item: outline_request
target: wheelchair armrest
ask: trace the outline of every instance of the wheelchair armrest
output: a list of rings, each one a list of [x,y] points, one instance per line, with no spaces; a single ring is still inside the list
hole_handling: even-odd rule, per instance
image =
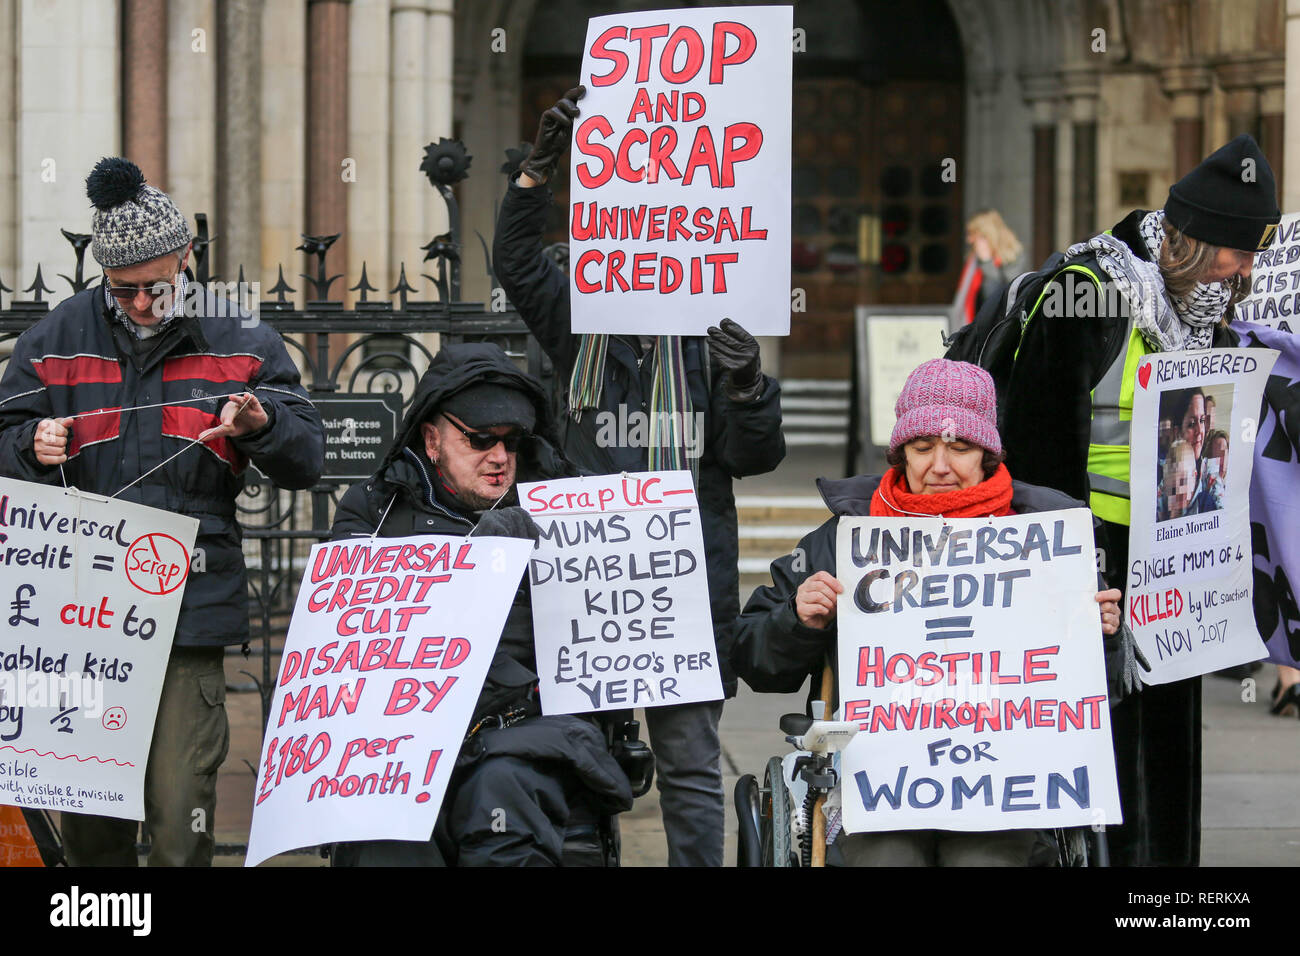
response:
[[[649,790],[654,778],[655,762],[653,754],[647,744],[639,740],[639,722],[629,719],[612,727],[612,734],[609,751],[628,778],[634,798],[642,796]]]
[[[801,736],[807,732],[814,722],[813,717],[800,713],[791,713],[781,716],[779,724],[781,732],[788,736]]]

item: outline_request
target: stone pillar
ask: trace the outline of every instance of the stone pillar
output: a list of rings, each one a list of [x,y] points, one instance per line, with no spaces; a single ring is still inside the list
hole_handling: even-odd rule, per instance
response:
[[[168,179],[167,120],[168,114],[168,6],[166,0],[122,0],[122,98],[126,107],[122,112],[122,132],[123,154],[137,164],[150,184],[166,192],[169,188]]]
[[[262,163],[261,190],[262,229],[261,252],[263,295],[267,297],[277,278],[277,264],[284,266],[286,281],[300,292],[292,299],[300,304],[308,297],[297,274],[301,260],[294,250],[300,243],[304,220],[304,153],[306,50],[304,35],[307,14],[305,0],[278,0],[268,5],[262,22],[263,96],[260,110]]]
[[[997,122],[997,94],[1000,77],[998,73],[990,71],[969,75],[967,84],[968,100],[968,120],[966,171],[963,204],[966,214],[991,205],[993,197],[992,181],[994,164],[996,160],[995,135],[1000,126]]]
[[[44,300],[58,303],[72,291],[57,273],[69,271],[75,259],[59,228],[89,233],[91,214],[85,191],[85,178],[99,158],[121,153],[120,97],[119,12],[116,3],[83,3],[78,0],[19,0],[14,112],[16,129],[15,200],[19,236],[18,273],[4,276],[7,284],[17,286],[19,299],[30,299],[32,294],[21,291],[31,283],[38,262],[46,285],[56,290]],[[88,276],[98,276],[98,266],[87,252]],[[70,51],[75,51],[75,70],[69,61]]]
[[[349,0],[307,0],[307,55],[305,161],[306,178],[304,231],[310,235],[342,234],[326,255],[327,274],[346,273],[348,204],[343,173],[348,144],[348,34]],[[326,296],[336,300],[343,300],[348,276],[333,283]],[[305,256],[303,271],[314,276],[317,266],[316,256]],[[314,287],[307,286],[308,301],[318,297]]]
[[[1070,185],[1071,234],[1078,240],[1097,233],[1097,178],[1098,174],[1097,141],[1097,109],[1099,85],[1097,74],[1092,70],[1067,71],[1063,76],[1063,91],[1068,103],[1068,111],[1072,129],[1072,174]]]
[[[1059,89],[1059,83],[1055,77],[1039,75],[1022,77],[1026,101],[1030,104],[1033,153],[1032,162],[1032,235],[1026,238],[1025,244],[1030,250],[1026,268],[1033,268],[1046,259],[1056,247],[1057,214],[1056,167],[1056,129]]]
[[[345,182],[349,228],[347,286],[355,285],[365,264],[368,281],[379,291],[371,294],[371,299],[385,297],[397,278],[389,273],[389,189],[390,95],[389,0],[353,0],[349,26],[349,60],[350,90],[348,155],[355,163],[355,181]],[[346,302],[358,301],[358,293],[346,292]]]
[[[16,268],[18,259],[19,239],[15,200],[17,186],[16,163],[17,128],[15,110],[16,78],[18,62],[18,37],[16,31],[16,0],[0,0],[0,280],[12,288],[17,278]],[[6,307],[11,299],[11,294],[0,294],[0,301]]]
[[[1173,181],[1179,179],[1197,165],[1205,157],[1204,138],[1203,97],[1210,87],[1210,74],[1202,68],[1187,66],[1173,66],[1161,71],[1162,90],[1172,99],[1172,114],[1174,122],[1174,162]]]
[[[1278,201],[1282,201],[1285,164],[1284,120],[1285,114],[1285,60],[1274,59],[1261,64],[1256,74],[1259,98],[1259,118],[1257,139],[1274,172],[1278,188]]]
[[[1286,0],[1285,40],[1286,55],[1285,62],[1284,115],[1300,118],[1300,0]],[[1296,148],[1286,148],[1278,161],[1275,171],[1280,169],[1282,173],[1280,185],[1286,184],[1281,190],[1283,211],[1300,210],[1300,142]],[[1293,131],[1300,135],[1300,119],[1282,131],[1288,139]]]
[[[433,0],[427,20],[426,41],[424,49],[426,78],[424,139],[426,143],[453,136],[453,92],[454,36],[453,0]],[[425,229],[428,235],[423,242],[449,230],[450,225],[445,202],[423,174],[419,174],[425,199]],[[462,261],[477,263],[482,259],[477,240],[472,234],[466,242],[463,235]],[[471,172],[482,176],[490,171],[480,164],[488,158],[482,157],[478,166],[471,165]]]
[[[216,214],[209,227],[218,238],[212,248],[212,272],[224,281],[235,281],[242,265],[249,281],[256,277],[261,256],[261,184],[262,0],[222,0],[218,3],[217,82],[217,131]]]
[[[390,17],[390,146],[389,151],[390,185],[389,191],[390,255],[389,272],[395,281],[404,262],[408,281],[420,291],[416,298],[433,298],[435,292],[421,276],[421,247],[431,239],[426,222],[426,192],[432,188],[419,168],[424,148],[432,139],[426,135],[427,113],[425,103],[429,85],[427,52],[425,46],[431,5],[429,0],[393,0]]]
[[[195,213],[207,213],[211,229],[217,206],[215,201],[217,108],[216,103],[216,50],[217,32],[215,0],[171,0],[169,7],[167,54],[168,115],[167,136],[169,193],[192,224]],[[258,279],[255,271],[249,278]]]

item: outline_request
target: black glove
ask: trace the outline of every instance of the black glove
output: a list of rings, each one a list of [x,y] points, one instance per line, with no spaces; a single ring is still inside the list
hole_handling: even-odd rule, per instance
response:
[[[761,373],[759,344],[744,328],[730,318],[723,318],[720,327],[710,327],[707,331],[711,350],[721,366],[729,375],[727,386],[730,397],[737,400],[754,400],[761,390]]]
[[[532,151],[522,166],[522,171],[539,183],[547,183],[557,170],[561,158],[571,141],[573,120],[580,112],[575,101],[585,95],[585,86],[580,85],[568,91],[553,107],[542,114]]]
[[[483,513],[475,529],[475,534],[485,536],[510,537],[528,539],[537,545],[540,539],[540,529],[526,510],[521,507],[515,506],[490,510]]]

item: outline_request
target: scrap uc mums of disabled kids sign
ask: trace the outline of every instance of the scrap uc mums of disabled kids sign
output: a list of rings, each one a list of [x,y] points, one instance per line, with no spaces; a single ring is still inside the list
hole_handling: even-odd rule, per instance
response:
[[[837,576],[846,589],[838,600],[838,661],[841,719],[858,723],[860,729],[842,757],[843,821],[847,832],[911,829],[992,830],[1120,823],[1121,819],[1112,748],[1091,517],[1084,508],[987,519],[897,518],[841,518],[837,538]]]

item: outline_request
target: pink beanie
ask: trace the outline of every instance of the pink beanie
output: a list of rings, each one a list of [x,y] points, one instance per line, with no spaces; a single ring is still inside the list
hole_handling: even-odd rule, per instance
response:
[[[937,436],[974,443],[996,454],[1001,453],[1002,447],[996,424],[996,401],[994,384],[988,372],[973,364],[939,358],[926,361],[911,372],[895,406],[897,420],[890,439],[891,451],[918,437]]]

